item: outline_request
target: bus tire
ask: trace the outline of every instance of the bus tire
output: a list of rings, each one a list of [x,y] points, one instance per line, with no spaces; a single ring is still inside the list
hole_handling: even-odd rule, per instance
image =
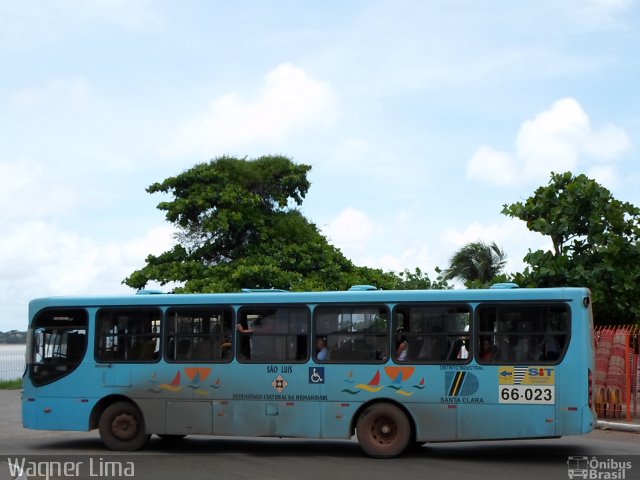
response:
[[[358,418],[356,429],[358,443],[365,453],[374,458],[390,458],[398,455],[405,451],[411,440],[411,428],[409,420],[403,411],[397,406],[387,403],[379,403],[367,407]]]
[[[109,449],[117,451],[134,451],[140,449],[149,439],[150,435],[146,434],[143,416],[137,406],[130,402],[124,401],[113,403],[102,412],[99,422],[99,431],[101,440]]]

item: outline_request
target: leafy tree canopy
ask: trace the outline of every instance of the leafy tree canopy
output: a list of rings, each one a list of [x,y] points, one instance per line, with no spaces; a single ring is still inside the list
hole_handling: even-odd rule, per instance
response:
[[[531,251],[523,258],[529,265],[524,272],[515,276],[514,281],[524,286],[585,286],[592,290],[595,320],[599,323],[635,323],[640,316],[640,209],[629,203],[616,200],[606,188],[584,175],[575,176],[570,172],[560,174],[552,173],[549,184],[538,188],[526,201],[503,206],[502,214],[525,221],[529,229],[551,237],[554,251]]]
[[[224,156],[196,166],[176,176],[150,186],[147,192],[171,194],[174,199],[159,203],[158,208],[166,212],[166,219],[178,228],[177,243],[172,249],[157,256],[149,255],[143,268],[135,271],[123,282],[136,289],[144,288],[151,280],[164,284],[175,282],[183,285],[175,291],[190,292],[217,292],[236,291],[242,288],[278,288],[290,290],[342,290],[356,284],[371,284],[384,289],[400,288],[406,285],[431,285],[430,280],[417,269],[415,275],[407,272],[399,276],[382,270],[356,266],[336,248],[296,209],[302,202],[310,186],[307,176],[310,166],[294,163],[285,156],[265,156],[252,160]]]
[[[444,280],[452,280],[457,278],[463,281],[468,288],[479,288],[486,287],[495,282],[497,277],[501,274],[507,261],[507,257],[504,251],[494,242],[488,245],[481,241],[467,243],[461,249],[456,252],[450,260],[450,267],[442,272]]]
[[[441,290],[450,289],[451,287],[441,273],[440,269],[436,267],[436,273],[438,273],[438,277],[432,281],[421,269],[416,267],[413,272],[408,269],[406,269],[398,274],[395,289],[412,290],[426,290],[430,289],[437,290]]]

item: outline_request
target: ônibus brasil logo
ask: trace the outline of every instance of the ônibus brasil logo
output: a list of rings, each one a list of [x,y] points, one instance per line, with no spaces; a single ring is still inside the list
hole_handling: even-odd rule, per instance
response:
[[[632,469],[632,462],[612,458],[602,459],[594,456],[590,457],[586,456],[569,456],[567,460],[568,474],[568,479],[581,478],[587,480],[625,480],[631,477],[627,477],[627,471]]]

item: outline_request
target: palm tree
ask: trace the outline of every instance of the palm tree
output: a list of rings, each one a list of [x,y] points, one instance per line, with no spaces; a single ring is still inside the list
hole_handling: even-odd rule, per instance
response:
[[[447,280],[460,279],[466,284],[472,282],[479,282],[483,284],[488,284],[495,277],[501,273],[505,266],[507,257],[503,250],[497,246],[495,242],[489,245],[481,241],[467,243],[458,251],[453,256],[450,260],[450,267],[443,271],[443,278]]]

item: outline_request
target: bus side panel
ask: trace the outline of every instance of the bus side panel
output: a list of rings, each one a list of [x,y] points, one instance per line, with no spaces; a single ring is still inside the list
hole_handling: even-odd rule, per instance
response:
[[[459,440],[500,439],[546,437],[556,437],[555,422],[555,405],[534,405],[530,406],[485,404],[481,406],[460,406],[458,409],[460,417],[459,426]]]
[[[89,418],[93,404],[89,402],[75,398],[58,398],[48,397],[42,398],[26,397],[22,404],[22,412],[23,424],[25,428],[40,430],[54,430],[85,431],[89,431]]]
[[[589,369],[595,377],[595,353],[591,312],[581,305],[572,305],[573,317],[571,342],[563,361],[557,366],[558,376],[558,398],[557,405],[558,427],[557,425],[558,435],[579,435],[591,432],[595,426],[596,422],[595,411],[589,408]]]
[[[315,438],[320,437],[318,423],[320,407],[318,402],[300,401],[280,401],[224,400],[214,403],[213,430],[214,435],[239,436],[253,436],[284,437]]]
[[[134,399],[144,416],[146,433],[153,434],[159,434],[170,433],[166,431],[166,405],[167,401],[164,399]]]
[[[283,365],[279,364],[251,364],[237,365],[233,363],[217,370],[215,375],[216,381],[209,389],[214,400],[213,407],[213,434],[218,435],[271,436],[316,438],[320,436],[320,421],[321,410],[319,401],[323,394],[324,383],[315,383],[311,379],[313,369],[306,364]]]
[[[584,434],[592,432],[596,425],[597,420],[593,410],[593,408],[589,408],[588,406],[584,406],[582,410],[582,424],[581,429],[576,434]]]
[[[40,429],[37,415],[38,405],[35,397],[29,397],[27,391],[25,390],[22,395],[22,422],[24,428],[35,429]]]
[[[457,436],[457,407],[454,405],[440,404],[430,404],[418,403],[405,405],[414,417],[416,426],[416,441],[445,441],[456,440]]]
[[[23,378],[22,411],[23,427],[31,429],[50,430],[88,431],[91,411],[97,400],[100,388],[94,386],[95,382],[89,373],[94,373],[93,367],[82,363],[74,372],[52,383],[38,387],[34,387],[28,375]],[[83,385],[83,390],[78,388],[79,383]],[[87,378],[83,382],[78,378]]]
[[[589,403],[588,373],[584,367],[584,362],[568,362],[558,368],[563,372],[561,385],[558,386],[558,409],[557,413],[558,419],[558,435],[578,435],[588,433],[592,431],[596,422],[595,414],[589,407]]]
[[[355,413],[361,404],[360,402],[355,402],[345,401],[343,402],[326,402],[322,403],[322,429],[321,438],[350,438],[351,435],[350,428],[351,421]]]
[[[558,436],[571,435],[579,435],[589,433],[592,431],[595,425],[595,418],[590,408],[586,405],[584,406],[573,406],[569,407],[563,406],[558,409]]]
[[[166,434],[213,434],[213,405],[212,401],[198,400],[200,401],[170,401],[166,402]]]

